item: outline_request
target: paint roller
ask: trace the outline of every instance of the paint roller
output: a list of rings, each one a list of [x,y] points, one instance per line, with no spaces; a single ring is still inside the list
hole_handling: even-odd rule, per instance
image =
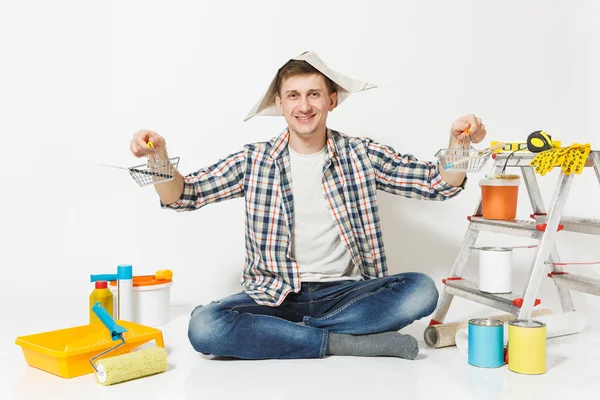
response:
[[[585,329],[586,323],[584,316],[575,311],[546,315],[531,318],[537,321],[542,322],[546,324],[546,338],[551,338],[580,333]],[[468,329],[463,328],[458,331],[455,337],[456,347],[463,352],[468,353]],[[508,336],[508,326],[507,321],[504,321],[504,346],[507,346]]]
[[[113,341],[120,340],[119,344],[91,358],[90,363],[96,372],[96,379],[98,383],[106,386],[156,374],[166,371],[168,365],[167,358],[167,351],[162,347],[157,347],[139,350],[129,353],[111,357],[99,359],[108,353],[117,349],[126,343],[124,334],[128,330],[117,324],[101,304],[100,302],[96,302],[92,308],[93,311],[107,328],[110,332]]]

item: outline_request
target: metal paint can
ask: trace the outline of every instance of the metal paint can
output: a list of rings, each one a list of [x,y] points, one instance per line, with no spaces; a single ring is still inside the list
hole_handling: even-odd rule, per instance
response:
[[[508,327],[508,369],[514,372],[532,375],[546,373],[546,344],[547,328],[545,323],[529,319],[522,319],[510,321]]]
[[[512,249],[507,247],[482,247],[479,260],[479,290],[484,292],[497,294],[508,293],[512,291],[511,283],[512,277]]]
[[[473,366],[487,368],[496,368],[504,365],[504,325],[502,321],[495,319],[485,318],[469,319],[468,332],[468,363]]]

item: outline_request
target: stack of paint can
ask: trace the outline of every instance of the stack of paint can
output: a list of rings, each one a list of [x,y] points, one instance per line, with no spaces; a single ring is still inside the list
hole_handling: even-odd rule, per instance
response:
[[[506,355],[504,349],[504,323],[500,320],[488,318],[478,318],[469,320],[468,331],[468,364],[483,368],[497,368],[503,366],[507,360],[509,370],[517,373],[531,375],[542,374],[546,372],[546,325],[542,322],[529,319],[518,319],[508,322],[508,341]]]

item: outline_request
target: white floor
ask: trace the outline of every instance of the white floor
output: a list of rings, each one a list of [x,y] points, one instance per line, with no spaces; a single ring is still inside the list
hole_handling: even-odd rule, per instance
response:
[[[190,399],[214,399],[227,398],[262,399],[274,398],[289,399],[325,398],[330,399],[373,399],[382,398],[415,399],[443,398],[448,399],[557,399],[575,396],[582,398],[597,398],[600,391],[600,373],[597,366],[600,355],[600,324],[595,317],[600,309],[600,298],[573,297],[582,305],[581,312],[587,316],[587,328],[581,334],[547,340],[547,373],[537,376],[520,375],[509,371],[506,366],[494,369],[481,369],[468,365],[466,356],[453,347],[438,349],[427,348],[422,339],[423,330],[430,319],[419,321],[403,330],[419,339],[421,350],[417,360],[411,361],[393,358],[330,357],[320,360],[268,360],[264,361],[216,360],[194,352],[187,341],[187,321],[192,306],[172,306],[172,321],[161,327],[169,356],[169,369],[165,373],[107,387],[97,384],[92,375],[71,379],[64,379],[28,366],[14,339],[18,336],[74,326],[87,317],[85,304],[69,298],[41,299],[0,299],[3,305],[0,338],[0,399],[121,399],[125,398]],[[492,316],[500,313],[491,309],[471,307],[468,312],[449,314],[447,321],[460,320],[475,316]],[[451,310],[466,309],[458,301]]]

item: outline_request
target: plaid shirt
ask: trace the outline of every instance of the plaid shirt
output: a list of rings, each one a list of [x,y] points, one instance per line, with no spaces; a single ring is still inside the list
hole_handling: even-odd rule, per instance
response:
[[[246,248],[245,266],[241,279],[243,290],[259,304],[270,306],[280,305],[290,291],[299,291],[301,283],[298,264],[291,255],[292,229],[294,222],[294,206],[291,183],[290,160],[288,150],[289,132],[287,128],[281,135],[269,141],[246,145],[243,149],[212,165],[185,176],[183,193],[177,202],[160,207],[183,211],[195,210],[212,203],[245,196],[246,220],[245,228]],[[454,188],[443,180],[435,163],[417,160],[414,156],[398,154],[391,147],[379,144],[368,138],[352,137],[327,129],[327,156],[323,171],[322,187],[332,216],[338,225],[340,237],[347,246],[354,264],[366,279],[387,276],[387,269],[376,195],[376,189],[411,198],[431,200],[446,200],[458,194],[464,186]]]

